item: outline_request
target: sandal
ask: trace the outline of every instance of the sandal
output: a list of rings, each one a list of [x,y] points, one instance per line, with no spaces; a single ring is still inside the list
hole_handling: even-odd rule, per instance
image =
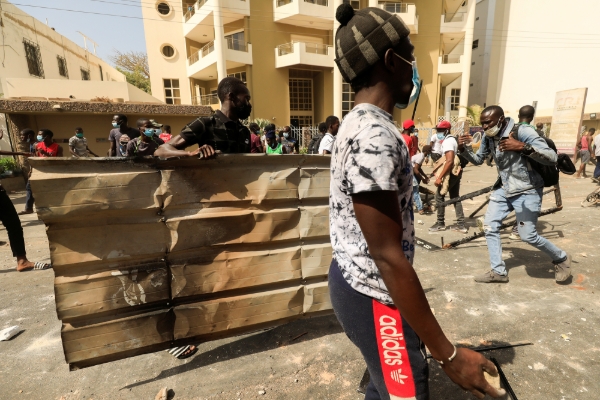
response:
[[[35,212],[32,210],[24,210],[23,211],[16,213],[19,215],[23,215],[32,214]]]
[[[52,268],[52,265],[48,263],[40,262],[35,262],[34,265],[33,270],[44,270]]]
[[[185,346],[172,348],[168,350],[168,352],[178,359],[185,359],[195,354],[198,350],[198,348],[194,346],[194,349],[191,349],[192,345],[187,345]]]

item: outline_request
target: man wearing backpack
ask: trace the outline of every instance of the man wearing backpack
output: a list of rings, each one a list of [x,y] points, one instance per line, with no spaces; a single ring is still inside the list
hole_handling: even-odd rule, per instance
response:
[[[556,282],[564,282],[571,276],[571,256],[538,234],[536,225],[541,207],[541,199],[544,186],[544,178],[537,170],[544,171],[540,166],[552,166],[557,164],[557,153],[551,149],[544,138],[540,137],[533,127],[527,124],[516,125],[513,119],[504,116],[503,108],[496,106],[489,106],[483,110],[480,119],[485,135],[476,155],[469,144],[471,141],[470,134],[459,137],[459,149],[461,155],[476,165],[481,165],[488,155],[492,154],[500,176],[490,197],[490,201],[484,220],[484,230],[490,255],[491,270],[475,278],[476,282],[486,283],[501,282],[508,282],[507,270],[503,261],[499,227],[510,212],[514,209],[518,222],[518,229],[521,239],[542,251],[550,257],[554,265]]]
[[[321,141],[325,135],[327,131],[327,126],[325,122],[321,122],[318,126],[318,134],[312,137],[309,143],[308,148],[308,154],[318,154],[318,149]]]
[[[339,119],[335,116],[330,116],[325,120],[327,127],[327,132],[319,144],[318,150],[318,154],[325,155],[331,154],[334,141],[339,129],[340,124]]]

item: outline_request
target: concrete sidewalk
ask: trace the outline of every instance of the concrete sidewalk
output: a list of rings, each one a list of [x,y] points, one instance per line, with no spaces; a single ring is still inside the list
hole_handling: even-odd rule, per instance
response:
[[[59,322],[54,308],[53,271],[17,273],[9,245],[0,246],[0,303],[0,329],[18,324],[24,331],[9,342],[0,342],[0,382],[3,399],[152,399],[162,386],[172,389],[173,399],[363,399],[356,391],[365,367],[360,354],[342,332],[334,316],[297,321],[268,331],[202,344],[194,357],[180,362],[165,352],[140,356],[69,373],[62,351]],[[600,297],[595,292],[600,281],[600,208],[585,209],[580,207],[581,200],[596,187],[588,180],[577,180],[561,174],[564,211],[541,218],[538,227],[544,235],[573,256],[574,281],[567,286],[556,285],[551,262],[542,254],[522,242],[508,239],[508,229],[503,236],[503,249],[510,273],[510,283],[503,285],[484,285],[473,282],[473,276],[489,268],[487,248],[484,239],[454,249],[434,252],[418,248],[415,265],[435,314],[452,342],[468,345],[522,341],[531,341],[533,345],[511,349],[486,352],[486,356],[498,358],[519,399],[597,399],[600,390],[600,339],[596,331],[600,321]],[[35,214],[22,217],[29,259],[35,261],[49,261],[49,252],[44,227]],[[473,398],[451,383],[433,361],[431,365],[430,387],[433,400]],[[496,168],[470,166],[465,170],[461,193],[467,193],[490,185],[496,178]],[[417,216],[417,236],[437,245],[462,237],[459,233],[428,234],[427,228],[435,223],[435,215]],[[486,198],[482,196],[463,203],[467,216]],[[24,193],[18,193],[12,197],[18,210],[23,209]],[[544,197],[544,209],[553,206],[553,194]],[[448,226],[454,217],[453,207],[448,207],[446,217]],[[7,241],[6,231],[0,227],[0,240]],[[475,220],[467,220],[473,232]]]

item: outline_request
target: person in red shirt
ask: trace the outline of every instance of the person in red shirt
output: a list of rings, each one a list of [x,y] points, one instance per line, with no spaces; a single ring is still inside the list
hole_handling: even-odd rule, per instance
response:
[[[162,128],[162,133],[159,135],[158,135],[161,140],[165,143],[166,143],[171,140],[172,136],[171,131],[171,126],[169,125],[164,125]]]
[[[403,123],[403,128],[402,135],[406,143],[409,150],[410,157],[411,157],[418,153],[418,136],[410,136],[415,130],[415,125],[413,120],[405,120]]]
[[[252,123],[249,125],[249,129],[251,133],[251,153],[263,153],[264,151],[261,139],[259,134],[260,132],[260,128],[257,123]]]
[[[38,132],[37,138],[38,142],[36,146],[36,157],[63,157],[63,150],[61,146],[53,140],[53,132],[48,129],[43,129]]]

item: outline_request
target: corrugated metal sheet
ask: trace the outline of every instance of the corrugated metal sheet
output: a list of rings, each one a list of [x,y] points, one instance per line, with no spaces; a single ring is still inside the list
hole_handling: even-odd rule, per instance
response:
[[[331,311],[326,279],[331,256],[328,219],[329,157],[306,156],[224,155],[214,160],[206,161],[195,159],[169,161],[147,160],[138,161],[101,159],[30,159],[34,170],[31,181],[39,216],[46,225],[55,277],[56,310],[63,323],[62,338],[66,361],[75,369],[169,348],[178,345],[222,338],[281,324],[299,318]]]

